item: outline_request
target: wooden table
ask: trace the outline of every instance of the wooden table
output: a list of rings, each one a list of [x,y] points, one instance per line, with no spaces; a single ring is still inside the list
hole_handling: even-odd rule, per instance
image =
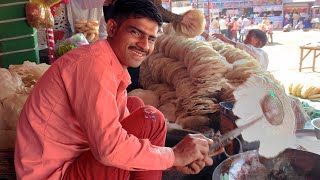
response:
[[[300,62],[299,71],[300,73],[302,69],[311,68],[312,68],[313,71],[315,71],[315,63],[316,59],[320,54],[319,52],[317,55],[317,51],[320,51],[320,43],[314,43],[312,44],[311,43],[301,46],[300,47]],[[302,67],[302,64],[305,59],[313,50],[313,63],[312,67]],[[308,51],[307,52],[304,56],[303,53],[304,55],[304,50]]]

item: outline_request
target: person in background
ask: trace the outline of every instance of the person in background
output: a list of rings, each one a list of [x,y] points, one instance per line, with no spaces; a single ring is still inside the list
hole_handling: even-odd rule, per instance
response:
[[[224,35],[225,37],[227,33],[227,25],[226,20],[224,15],[223,17],[221,17],[219,21],[220,33]]]
[[[264,15],[261,23],[262,24],[265,26],[269,26],[270,25],[270,21],[268,20],[267,15]]]
[[[303,22],[301,19],[296,26],[294,28],[298,30],[300,30],[304,28]]]
[[[229,18],[226,18],[229,20],[226,20],[227,24],[227,30],[226,37],[230,39],[232,39],[232,34],[233,20],[230,16]]]
[[[240,34],[239,41],[242,42],[243,42],[244,37],[247,35],[249,27],[250,27],[251,23],[251,21],[246,17],[245,17],[242,22],[242,24]]]
[[[245,16],[243,15],[236,21],[238,22],[239,30],[238,29],[239,37],[239,42],[243,42],[241,40],[242,37],[243,39],[241,32],[243,29],[243,20]]]
[[[274,22],[270,21],[270,25],[268,26],[267,27],[268,41],[268,42],[273,43],[273,32],[274,28],[273,23]],[[269,40],[270,38],[270,42]]]
[[[238,43],[231,40],[225,37],[220,34],[216,34],[213,36],[225,42],[233,45],[237,48],[241,49],[245,51],[258,60],[262,68],[262,70],[267,70],[267,69],[269,62],[268,56],[266,52],[265,52],[261,49],[267,42],[267,37],[266,33],[258,29],[250,29],[244,41],[244,43]]]
[[[291,28],[291,24],[288,24],[283,27],[283,32],[290,32],[292,27]]]
[[[235,18],[234,16],[233,21],[231,25],[232,29],[231,27],[232,40],[237,41],[238,41],[238,36],[237,35],[239,30],[239,26],[236,16]]]
[[[295,11],[292,16],[293,20],[293,22],[292,27],[295,28],[298,23],[299,19],[300,19],[300,15]]]
[[[99,40],[89,45],[82,46],[68,52],[51,65],[35,86],[22,109],[17,128],[15,152],[15,167],[17,178],[26,180],[43,179],[94,179],[123,180],[127,179],[156,180],[161,180],[162,170],[171,168],[187,174],[199,173],[206,165],[212,165],[213,161],[209,155],[209,146],[213,141],[201,135],[188,135],[173,147],[164,147],[166,135],[166,125],[164,116],[160,111],[151,106],[145,106],[142,100],[136,97],[127,97],[126,89],[130,81],[130,76],[127,70],[128,67],[138,67],[153,51],[158,31],[162,24],[162,19],[159,11],[151,1],[139,0],[117,0],[110,18],[106,20],[108,36],[106,40]]]
[[[285,14],[285,18],[289,20],[290,19],[290,15],[291,14],[287,13]]]
[[[212,21],[211,21],[209,34],[213,34],[220,33],[220,32],[219,17],[214,18]]]

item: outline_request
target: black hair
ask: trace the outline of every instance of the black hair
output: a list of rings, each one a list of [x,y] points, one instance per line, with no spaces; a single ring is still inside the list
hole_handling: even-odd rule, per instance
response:
[[[253,29],[249,30],[248,34],[254,35],[257,39],[259,39],[261,43],[261,47],[265,46],[268,40],[267,37],[266,33],[264,31],[257,29]]]
[[[137,18],[147,17],[157,22],[158,25],[161,26],[163,22],[160,12],[156,6],[149,0],[117,0],[112,4],[108,6],[103,6],[104,16],[106,21],[111,18],[115,20],[117,23],[121,24],[122,21],[130,17]]]

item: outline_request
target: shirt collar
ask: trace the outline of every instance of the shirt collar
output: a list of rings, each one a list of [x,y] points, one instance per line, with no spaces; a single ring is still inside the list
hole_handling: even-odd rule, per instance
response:
[[[104,41],[106,45],[106,51],[110,56],[110,61],[109,61],[113,69],[113,70],[116,74],[118,78],[122,80],[126,83],[130,84],[131,83],[131,79],[129,74],[127,68],[124,69],[121,64],[107,40],[104,40]]]

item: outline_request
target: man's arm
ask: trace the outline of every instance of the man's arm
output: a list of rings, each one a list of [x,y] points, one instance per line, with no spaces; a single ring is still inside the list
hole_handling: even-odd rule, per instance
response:
[[[230,44],[234,46],[235,46],[239,43],[237,43],[229,39],[223,35],[221,34],[216,34],[212,35],[216,38],[217,38],[226,43]]]

